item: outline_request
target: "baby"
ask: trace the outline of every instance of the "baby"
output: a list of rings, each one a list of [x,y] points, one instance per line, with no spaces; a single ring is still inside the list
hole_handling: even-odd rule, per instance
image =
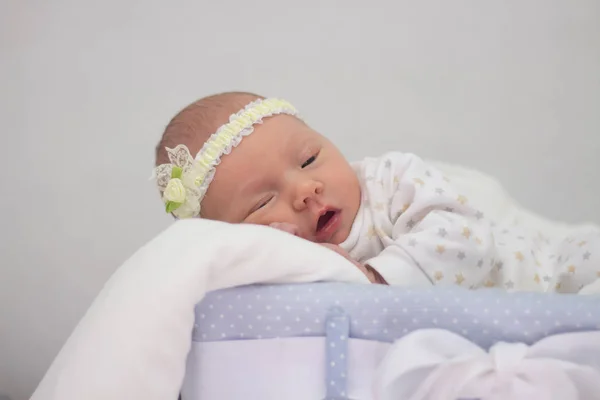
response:
[[[157,148],[155,172],[167,211],[179,218],[199,217],[234,223],[247,223],[271,226],[323,245],[345,256],[364,272],[372,282],[414,286],[454,284],[468,288],[499,287],[511,290],[578,292],[600,278],[600,232],[592,229],[582,230],[566,238],[550,238],[522,227],[497,225],[455,188],[443,174],[414,155],[394,152],[351,165],[334,145],[300,119],[295,108],[284,100],[264,98],[254,94],[233,92],[215,95],[200,100],[185,108],[169,123]]]

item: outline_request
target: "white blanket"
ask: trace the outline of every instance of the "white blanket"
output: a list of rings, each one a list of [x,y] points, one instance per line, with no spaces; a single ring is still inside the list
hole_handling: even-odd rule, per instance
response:
[[[288,234],[264,227],[245,225],[231,225],[212,221],[188,220],[178,222],[140,250],[123,265],[108,282],[60,352],[34,394],[31,400],[129,400],[133,399],[156,400],[173,400],[177,398],[184,375],[186,358],[191,345],[190,337],[194,322],[194,308],[207,292],[223,288],[256,283],[312,282],[328,280],[369,283],[353,264],[336,253]]]
[[[497,343],[487,352],[461,336],[444,330],[420,330],[406,336],[392,345],[380,366],[374,387],[376,400],[453,400],[457,399],[522,400],[557,400],[600,399],[600,331],[560,334],[543,339],[531,346],[520,343]]]

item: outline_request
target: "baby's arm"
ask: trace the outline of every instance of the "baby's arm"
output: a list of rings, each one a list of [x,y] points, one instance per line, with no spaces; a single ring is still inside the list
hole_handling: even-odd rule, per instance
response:
[[[389,284],[415,286],[437,284],[456,284],[467,287],[473,287],[489,284],[490,271],[497,257],[492,227],[480,211],[471,206],[467,198],[455,190],[441,173],[412,154],[391,153],[383,162],[378,171],[382,179],[381,192],[382,198],[387,200],[386,213],[378,213],[388,219],[377,223],[387,231],[383,234],[385,250],[366,262],[383,276]],[[382,207],[376,203],[370,207]]]

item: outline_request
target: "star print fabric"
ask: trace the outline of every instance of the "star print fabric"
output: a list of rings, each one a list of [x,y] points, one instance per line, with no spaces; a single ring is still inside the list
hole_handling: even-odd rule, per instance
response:
[[[378,158],[368,158],[354,165],[361,184],[362,196],[361,205],[348,239],[341,245],[357,260],[375,268],[389,284],[410,286],[455,285],[467,288],[498,287],[510,290],[575,293],[600,278],[600,232],[589,228],[576,232],[567,238],[549,238],[540,232],[532,231],[523,226],[503,226],[487,218],[483,210],[471,202],[467,196],[454,188],[451,181],[439,171],[413,154],[393,152]]]

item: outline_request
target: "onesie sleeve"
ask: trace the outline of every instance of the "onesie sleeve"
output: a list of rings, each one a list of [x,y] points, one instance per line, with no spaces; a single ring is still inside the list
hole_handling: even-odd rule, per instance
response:
[[[384,250],[365,262],[381,274],[389,284],[414,286],[456,284],[464,287],[493,286],[491,271],[499,259],[497,253],[491,221],[487,220],[481,211],[472,205],[467,197],[453,188],[450,181],[439,171],[412,154],[389,153],[378,171],[382,178],[382,196],[388,199],[385,216],[389,221],[389,232],[383,235]]]

